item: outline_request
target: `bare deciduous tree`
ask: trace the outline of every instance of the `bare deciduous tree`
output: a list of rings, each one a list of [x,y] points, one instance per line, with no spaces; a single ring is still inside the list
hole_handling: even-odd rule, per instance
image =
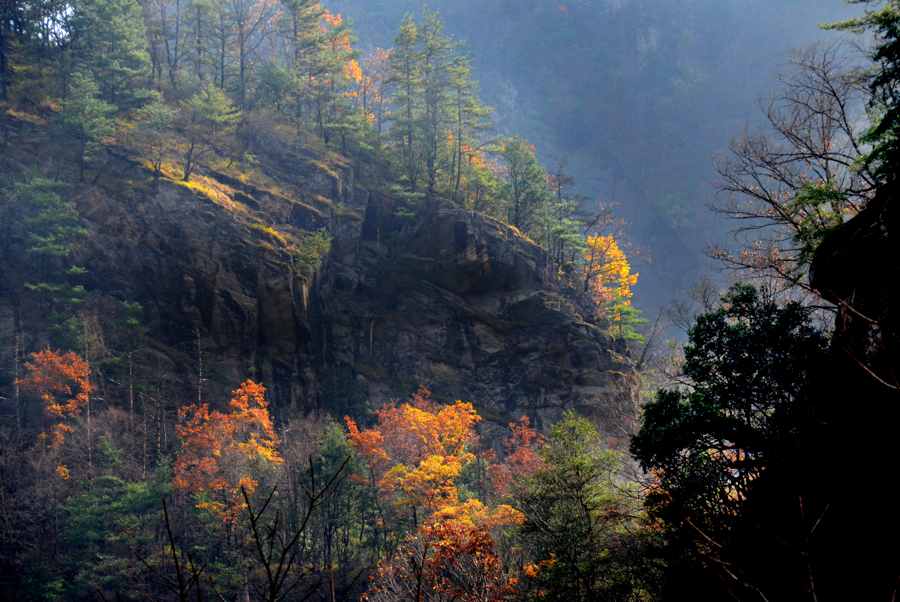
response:
[[[713,158],[714,167],[721,177],[717,183],[718,191],[710,205],[712,210],[738,222],[732,233],[736,245],[732,248],[717,246],[710,249],[710,254],[724,263],[725,270],[735,270],[780,292],[792,289],[812,299],[814,294],[806,281],[806,269],[812,253],[824,234],[859,212],[871,197],[879,181],[858,160],[866,151],[858,140],[869,124],[865,111],[869,94],[862,71],[863,59],[850,43],[840,40],[815,44],[792,53],[784,71],[778,75],[780,86],[761,107],[768,124],[761,130],[746,130],[729,144],[729,155]]]

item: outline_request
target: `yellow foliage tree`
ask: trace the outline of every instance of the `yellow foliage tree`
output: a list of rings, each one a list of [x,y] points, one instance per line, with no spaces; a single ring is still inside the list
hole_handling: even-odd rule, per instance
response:
[[[636,284],[639,273],[633,273],[631,264],[622,246],[614,235],[599,234],[595,236],[588,235],[585,242],[582,271],[585,292],[590,293],[600,309],[601,316],[609,321],[612,334],[617,337],[641,340],[642,338],[633,331],[633,325],[646,322],[637,318],[638,311],[631,307],[632,287]]]
[[[629,305],[632,294],[631,287],[636,284],[638,273],[631,274],[631,266],[624,251],[612,235],[587,236],[585,249],[583,255],[585,262],[582,269],[582,274],[585,285],[585,291],[590,293],[601,308],[605,311],[613,303],[619,301]]]
[[[421,387],[411,403],[385,407],[378,412],[378,427],[361,432],[353,421],[346,417],[351,444],[365,460],[373,485],[397,507],[409,508],[414,523],[397,550],[380,561],[372,578],[372,585],[362,599],[372,602],[468,600],[495,602],[508,599],[516,594],[518,579],[501,561],[496,549],[496,535],[506,527],[523,524],[524,515],[506,504],[491,509],[475,498],[460,503],[455,483],[463,466],[475,457],[468,449],[475,439],[474,426],[480,420],[471,404],[458,401],[453,405],[441,407],[428,399],[428,391]],[[427,512],[421,524],[414,518],[419,507]]]
[[[414,396],[413,403],[384,407],[378,414],[380,428],[360,433],[355,423],[347,417],[351,443],[372,467],[372,478],[381,492],[397,506],[410,508],[414,513],[418,507],[430,513],[459,503],[455,481],[464,465],[474,457],[466,448],[474,436],[474,425],[480,420],[471,404],[458,401],[452,406],[440,407],[428,399],[428,390],[420,389]]]

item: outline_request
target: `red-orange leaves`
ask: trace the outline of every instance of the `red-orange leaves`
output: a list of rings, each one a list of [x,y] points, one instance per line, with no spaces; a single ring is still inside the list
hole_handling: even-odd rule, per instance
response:
[[[374,484],[397,505],[421,507],[432,512],[440,508],[457,503],[457,491],[454,483],[464,464],[474,457],[467,451],[467,444],[474,438],[474,426],[480,420],[471,404],[458,401],[454,405],[441,407],[428,399],[429,392],[422,387],[414,396],[413,403],[399,406],[386,406],[378,411],[378,428],[360,432],[353,421],[346,417],[351,443],[366,461]]]
[[[370,429],[360,433],[355,422],[345,415],[345,420],[349,431],[348,435],[351,443],[365,462],[371,484],[374,486],[384,473],[390,463],[390,458],[384,450],[384,437],[380,431]]]
[[[486,521],[460,520],[439,516],[423,525],[413,534],[408,536],[400,550],[391,557],[380,562],[370,590],[363,598],[370,602],[393,602],[397,600],[412,600],[440,602],[458,600],[489,602],[504,600],[517,593],[517,579],[505,571],[495,549],[495,541],[490,532],[493,526],[521,523],[521,515],[508,507],[501,507],[493,515],[500,516],[507,511],[512,513],[493,525],[488,517]]]
[[[509,423],[511,436],[503,439],[507,457],[504,463],[489,466],[487,470],[495,490],[502,497],[509,495],[513,483],[516,479],[533,474],[541,465],[541,460],[536,451],[544,444],[544,437],[531,427],[528,417],[523,414],[520,424]]]
[[[179,418],[185,422],[175,427],[182,444],[182,451],[175,463],[174,485],[178,488],[199,495],[197,507],[210,509],[224,521],[234,522],[244,504],[241,487],[251,494],[258,484],[253,475],[255,470],[282,463],[276,448],[279,443],[270,419],[264,395],[266,388],[249,380],[233,393],[230,415],[208,410],[208,404],[185,406],[179,410]]]
[[[474,427],[480,419],[471,404],[458,401],[453,405],[441,406],[431,401],[427,390],[420,388],[410,403],[383,407],[378,413],[378,427],[360,433],[355,422],[347,418],[350,442],[367,462],[372,483],[396,507],[409,508],[412,519],[400,548],[379,563],[370,588],[364,599],[374,602],[394,602],[398,600],[439,601],[497,601],[507,599],[515,593],[517,581],[503,566],[495,550],[495,536],[506,527],[523,523],[523,514],[511,507],[503,505],[491,509],[475,498],[459,503],[456,482],[464,465],[475,458],[469,450],[476,438]],[[513,441],[510,445],[517,471],[531,462],[529,453],[540,437],[525,423],[513,428]],[[424,510],[425,521],[418,522],[418,509]]]
[[[16,384],[25,392],[38,396],[45,403],[44,412],[53,419],[61,421],[52,427],[49,433],[43,433],[42,437],[49,439],[49,447],[56,448],[64,442],[64,433],[71,431],[72,427],[62,421],[79,415],[88,403],[93,387],[89,381],[91,367],[72,351],[63,355],[49,350],[32,355],[33,362],[25,365],[27,372],[25,378],[17,380]],[[58,471],[60,475],[68,474],[61,465],[62,471]]]

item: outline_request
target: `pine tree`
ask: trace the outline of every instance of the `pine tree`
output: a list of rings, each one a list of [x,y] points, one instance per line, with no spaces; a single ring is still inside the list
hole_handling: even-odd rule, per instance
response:
[[[208,47],[211,24],[215,10],[211,0],[190,0],[185,7],[185,25],[188,31],[185,41],[186,62],[192,66],[192,75],[202,83],[207,76],[207,72],[212,66],[212,60],[210,51]]]
[[[538,163],[533,146],[518,137],[513,137],[505,142],[500,154],[508,169],[508,178],[503,187],[503,195],[506,201],[507,217],[509,223],[528,235],[536,224],[540,212],[549,201],[550,193],[547,183],[547,173]]]
[[[241,118],[241,112],[235,108],[225,93],[219,89],[209,85],[186,102],[182,110],[188,140],[183,149],[183,181],[189,181],[191,174],[202,158],[215,150],[213,144],[220,135],[234,131]]]
[[[438,173],[442,166],[441,144],[454,121],[452,113],[453,101],[451,94],[454,71],[461,75],[465,72],[453,69],[460,65],[463,60],[454,51],[462,44],[442,34],[444,24],[437,17],[437,13],[423,9],[423,21],[417,25],[419,42],[421,46],[421,91],[423,98],[422,128],[425,165],[425,175],[427,179],[428,193],[434,194],[437,183]]]
[[[861,17],[830,25],[824,27],[857,32],[869,32],[874,35],[875,43],[871,57],[877,66],[868,84],[873,95],[870,104],[870,116],[873,124],[862,140],[873,145],[872,151],[864,158],[864,164],[883,180],[895,180],[900,172],[900,86],[900,1],[889,0],[876,10],[868,11]],[[844,0],[852,4],[875,4],[877,0]]]
[[[388,79],[388,85],[395,87],[394,101],[396,108],[388,134],[398,147],[405,177],[412,191],[417,190],[421,166],[420,157],[421,123],[417,120],[420,112],[421,63],[417,37],[418,29],[412,16],[407,14],[401,23],[398,35],[395,39],[391,65],[392,75]]]
[[[444,194],[459,201],[466,171],[482,134],[488,129],[490,110],[480,102],[476,83],[471,80],[471,59],[456,52],[463,43],[443,34],[444,25],[435,13],[423,8],[422,21],[416,22],[410,14],[404,18],[391,55],[391,75],[386,82],[395,89],[393,100],[395,108],[389,133],[400,154],[405,178],[414,193],[423,188],[428,195]]]
[[[134,0],[81,0],[74,4],[72,58],[72,70],[83,77],[87,74],[92,76],[103,99],[121,108],[127,108],[142,97],[142,88],[138,80],[150,74],[150,59],[147,50],[147,34],[140,5]]]
[[[175,119],[178,113],[160,100],[156,100],[143,107],[139,114],[140,121],[139,130],[139,138],[141,143],[154,171],[154,177],[158,179],[161,174],[167,148],[167,139],[171,134],[170,125]]]
[[[349,104],[343,92],[348,82],[348,74],[347,67],[359,54],[351,47],[356,40],[350,27],[351,22],[338,15],[324,14],[325,26],[324,44],[317,57],[316,66],[319,77],[313,81],[312,91],[315,102],[316,125],[325,143],[330,142],[335,132],[341,132],[345,146],[350,118]]]
[[[113,116],[117,109],[115,105],[109,104],[100,98],[100,90],[90,71],[86,73],[76,73],[73,77],[64,111],[60,119],[61,123],[78,142],[78,155],[81,180],[84,180],[86,163],[95,158],[102,148],[102,139],[115,133]]]
[[[449,169],[445,170],[448,175],[447,188],[451,191],[450,196],[460,203],[461,187],[464,177],[473,171],[471,159],[483,136],[490,126],[491,109],[483,105],[479,97],[477,83],[470,79],[472,59],[467,56],[459,56],[452,67],[450,83],[450,98],[452,105],[452,113],[455,117],[450,148],[451,153]]]
[[[281,34],[287,45],[290,58],[290,66],[298,76],[309,76],[313,57],[320,51],[323,41],[323,33],[319,26],[326,10],[317,0],[283,0],[282,5],[286,11],[280,15],[279,26]]]
[[[22,29],[22,25],[27,21],[25,17],[25,7],[23,3],[16,0],[0,0],[0,100],[5,101],[9,100],[8,91],[11,80],[12,72],[10,64],[10,57],[14,43],[18,41],[19,33]]]

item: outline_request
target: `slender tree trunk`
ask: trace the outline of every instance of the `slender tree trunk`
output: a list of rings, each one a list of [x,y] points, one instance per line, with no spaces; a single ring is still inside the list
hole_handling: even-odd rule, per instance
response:
[[[203,81],[204,77],[202,67],[202,54],[203,50],[202,41],[202,11],[200,5],[198,5],[196,14],[197,18],[196,25],[197,25],[196,34],[197,34],[196,41],[196,58],[195,69],[197,76],[200,81]]]
[[[11,17],[8,5],[10,0],[1,0],[3,9],[0,12],[0,100],[4,101],[8,101],[8,89],[10,72],[9,63],[9,46],[8,42],[10,35],[8,28]]]
[[[220,89],[225,90],[225,73],[226,48],[227,36],[227,30],[224,18],[224,15],[220,14],[219,18],[220,26],[220,47],[219,51],[220,65]]]
[[[134,380],[133,375],[133,353],[128,351],[129,375],[129,393],[130,415],[129,422],[132,429],[134,428],[134,389],[133,384]]]
[[[142,395],[143,426],[142,441],[142,479],[146,479],[147,465],[147,415],[146,400]]]
[[[22,426],[21,416],[20,387],[18,382],[20,377],[20,362],[24,355],[24,331],[22,326],[21,311],[19,313],[18,327],[19,332],[15,333],[14,359],[14,398],[16,419],[17,431],[21,434]]]
[[[247,58],[246,47],[247,39],[242,27],[238,32],[239,44],[239,78],[240,86],[239,95],[240,107],[245,109],[246,81],[246,64]]]
[[[198,352],[198,405],[202,405],[202,394],[203,372],[203,362],[201,342],[201,333],[198,327],[196,331]]]
[[[162,430],[161,419],[161,403],[159,397],[156,401],[156,420],[157,442],[157,458],[162,458]]]

